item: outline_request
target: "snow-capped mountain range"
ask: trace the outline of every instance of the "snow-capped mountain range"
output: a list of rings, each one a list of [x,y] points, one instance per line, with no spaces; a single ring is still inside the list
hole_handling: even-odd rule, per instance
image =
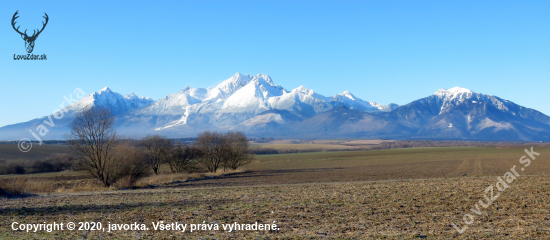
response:
[[[47,129],[42,139],[63,139],[68,130],[68,125],[77,113],[95,106],[103,106],[110,109],[116,118],[117,133],[132,137],[137,137],[149,134],[159,134],[171,137],[192,137],[201,131],[210,130],[219,131],[236,130],[243,131],[251,136],[266,137],[310,138],[342,137],[349,138],[463,139],[526,140],[550,140],[550,117],[531,109],[519,106],[511,102],[497,97],[473,92],[464,88],[455,87],[447,90],[441,89],[427,97],[402,106],[391,104],[386,105],[362,100],[347,91],[331,97],[326,97],[302,86],[289,91],[273,82],[269,76],[261,74],[253,76],[238,73],[213,88],[195,88],[187,87],[156,101],[131,94],[123,96],[106,88],[87,96],[63,109],[64,117],[59,120],[55,119],[55,126],[45,126],[44,121],[50,121],[51,115],[41,118],[0,128],[0,140],[16,140],[29,137],[29,131],[42,132]]]
[[[281,114],[285,114],[297,119],[306,119],[339,106],[346,106],[350,108],[372,111],[391,111],[391,106],[364,101],[347,92],[331,97],[326,97],[302,86],[290,91],[274,83],[269,76],[261,74],[254,76],[237,73],[213,88],[195,88],[187,87],[178,92],[167,96],[148,106],[132,110],[119,117],[118,124],[124,129],[131,126],[127,131],[131,130],[136,123],[164,134],[175,136],[183,132],[192,133],[199,131],[217,129],[233,129],[241,125],[248,126],[271,122],[281,124],[287,121]],[[262,116],[271,112],[271,117]],[[285,113],[275,113],[271,111],[281,111]]]

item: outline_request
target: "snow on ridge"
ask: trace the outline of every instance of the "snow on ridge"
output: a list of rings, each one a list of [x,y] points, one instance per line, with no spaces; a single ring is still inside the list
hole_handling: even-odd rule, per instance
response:
[[[230,94],[244,86],[249,83],[252,79],[250,75],[244,75],[238,72],[235,75],[219,84],[214,88],[219,90]]]
[[[307,88],[302,85],[292,90],[291,92],[299,92],[309,95],[313,95],[315,92],[312,90]]]
[[[130,100],[146,101],[150,101],[154,102],[154,100],[152,98],[148,97],[140,97],[134,94],[135,93],[131,93],[129,94],[123,96],[123,97]]]
[[[274,97],[280,97],[287,92],[280,85],[275,85],[268,75],[258,74],[251,79],[249,83],[237,90],[231,95],[226,98],[223,104],[222,109],[226,112],[253,112],[257,114],[270,109],[268,105],[269,100]]]
[[[389,112],[399,106],[391,103],[387,105],[381,104],[374,102],[369,102],[370,105],[374,107],[383,112]],[[392,109],[392,105],[394,106]]]
[[[339,106],[343,105],[352,109],[356,109],[366,111],[379,111],[388,112],[392,110],[392,104],[386,105],[380,104],[375,102],[371,102],[365,101],[357,97],[348,91],[345,91],[332,97],[331,102],[334,106]]]
[[[280,124],[286,123],[285,122],[283,118],[282,118],[280,114],[272,113],[267,113],[269,114],[265,114],[259,115],[239,123],[239,125],[250,126],[258,125],[261,124],[265,123],[274,122]]]
[[[473,95],[475,93],[468,89],[459,87],[459,86],[448,89],[440,89],[432,95],[438,98],[439,106],[440,104],[440,108],[439,115],[449,111],[456,106],[463,102],[467,99],[470,99]]]
[[[436,92],[433,95],[445,98],[461,98],[471,96],[474,92],[468,89],[459,87],[457,87],[459,86],[448,89],[440,89]]]
[[[468,89],[459,87],[458,86],[447,90],[445,89],[440,89],[435,93],[432,96],[437,98],[440,106],[440,115],[446,112],[450,111],[455,107],[467,100],[471,100],[472,103],[488,103],[503,111],[509,111],[508,106],[509,101],[501,99],[495,96],[484,94],[474,92]]]
[[[344,96],[352,100],[356,100],[356,97],[348,91],[347,90],[339,94],[336,95],[338,96]]]
[[[103,92],[112,92],[108,87],[104,87],[104,88],[98,91],[97,93],[101,94]]]
[[[128,111],[136,108],[140,108],[154,103],[155,101],[149,97],[139,97],[133,93],[122,96],[121,94],[114,92],[107,87],[95,92],[88,95],[76,102],[65,107],[63,111],[74,113],[83,111],[90,108],[94,106],[103,106],[110,109],[114,113],[120,113]]]
[[[272,86],[278,86],[280,85],[276,85],[272,80],[270,76],[260,73],[255,76],[254,76],[252,80],[257,79],[262,79],[267,83]]]

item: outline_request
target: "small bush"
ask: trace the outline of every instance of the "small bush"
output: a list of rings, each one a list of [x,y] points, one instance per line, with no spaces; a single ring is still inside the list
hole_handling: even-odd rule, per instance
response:
[[[54,154],[44,160],[52,165],[53,165],[53,169],[55,172],[71,170],[75,170],[74,167],[76,162],[73,156],[69,154]]]
[[[258,155],[271,154],[278,154],[280,153],[279,150],[271,148],[258,148],[254,149],[251,149],[250,148],[249,153]]]
[[[17,196],[24,195],[26,192],[27,182],[27,178],[19,177],[9,177],[11,178],[6,178],[0,179],[0,188],[6,191],[7,191],[13,195]]]
[[[207,132],[200,133],[194,145],[201,151],[200,163],[209,171],[213,173],[217,171],[221,166],[225,169],[229,168],[234,170],[241,166],[249,163],[253,160],[253,156],[249,154],[248,138],[241,132],[232,132],[222,133],[205,131]]]
[[[149,169],[147,164],[148,159],[146,154],[144,152],[133,146],[129,142],[125,142],[118,145],[114,148],[114,162],[117,164],[113,164],[111,167],[114,172],[113,176],[113,183],[116,182],[123,187],[131,187],[140,179],[147,176],[149,173]]]
[[[33,163],[31,167],[33,171],[31,171],[37,173],[42,172],[53,172],[56,170],[54,165],[48,162],[44,161],[37,161]]]
[[[170,154],[167,155],[168,162],[171,170],[174,173],[181,173],[186,172],[191,173],[196,172],[200,172],[204,169],[199,165],[197,160],[201,157],[202,153],[200,149],[196,147],[187,145],[179,145],[172,148]]]
[[[12,163],[8,165],[6,169],[6,174],[24,174],[26,173],[26,169],[25,168],[22,164],[16,163]]]
[[[38,178],[29,178],[31,179],[27,179],[26,184],[24,191],[27,193],[50,193],[55,191],[55,181],[44,181]]]
[[[171,183],[175,181],[185,181],[191,177],[189,176],[196,177],[202,177],[206,175],[202,174],[192,174],[178,173],[174,173],[172,174],[165,174],[153,175],[149,177],[140,180],[137,185],[141,186],[156,185]]]

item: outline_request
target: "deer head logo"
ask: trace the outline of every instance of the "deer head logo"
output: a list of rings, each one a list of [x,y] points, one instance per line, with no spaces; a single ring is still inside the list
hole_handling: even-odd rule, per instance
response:
[[[16,29],[15,24],[18,23],[14,21],[20,17],[15,15],[19,14],[17,10],[15,14],[14,14],[11,22],[12,26],[16,32],[20,34],[22,38],[25,42],[26,51],[31,54],[34,48],[35,42],[35,41],[41,32],[43,31],[47,24],[49,19],[48,15],[45,12],[45,23],[43,22],[42,21],[43,25],[42,29],[37,32],[35,31],[37,30],[33,30],[33,35],[29,37],[26,32],[27,31],[26,29],[23,33],[19,31],[19,25]]]

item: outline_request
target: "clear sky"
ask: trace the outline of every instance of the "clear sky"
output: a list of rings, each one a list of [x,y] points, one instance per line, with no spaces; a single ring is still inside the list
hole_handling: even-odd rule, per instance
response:
[[[133,1],[4,1],[0,8],[0,126],[26,121],[51,114],[76,87],[89,94],[108,86],[111,90],[124,94],[133,92],[140,96],[149,96],[156,100],[190,85],[194,87],[211,87],[238,72],[254,75],[261,73],[270,75],[275,82],[289,90],[302,85],[328,97],[347,90],[364,100],[386,104],[391,103],[404,104],[429,95],[441,88],[464,87],[473,91],[497,96],[550,115],[548,91],[550,87],[550,1],[366,1],[265,1],[205,0],[183,1]],[[48,25],[36,41],[33,54],[47,54],[47,61],[14,61],[13,54],[25,54],[24,42],[11,26],[10,22],[15,10],[19,10],[21,30],[41,28],[44,11],[51,17]]]

